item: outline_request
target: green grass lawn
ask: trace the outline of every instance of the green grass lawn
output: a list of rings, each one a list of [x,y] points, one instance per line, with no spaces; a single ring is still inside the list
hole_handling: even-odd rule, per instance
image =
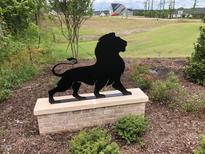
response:
[[[182,23],[178,24],[174,24],[166,25],[162,27],[151,30],[150,31],[138,34],[131,35],[124,38],[128,41],[128,45],[127,50],[128,51],[127,56],[130,57],[156,57],[160,54],[161,57],[185,57],[190,56],[193,51],[194,46],[193,45],[196,41],[196,40],[199,35],[199,27],[202,25],[199,23]]]
[[[128,41],[127,52],[121,54],[125,57],[158,57],[159,55],[162,57],[185,57],[190,56],[193,51],[194,46],[193,45],[199,35],[199,27],[203,24],[199,22],[179,22],[175,21],[167,22],[169,21],[146,20],[130,20],[126,19],[106,18],[95,17],[90,19],[82,26],[81,32],[81,37],[88,36],[86,37],[93,36],[99,37],[103,34],[114,31],[123,38]],[[62,37],[60,30],[56,27],[54,27],[54,31],[56,35],[61,40],[57,43],[54,43],[54,50],[53,55],[60,59],[64,59],[72,55],[69,55],[70,52],[66,52],[67,44],[65,38]],[[79,45],[79,52],[80,58],[93,58],[94,51],[97,41],[96,39],[89,41],[81,41]],[[116,30],[113,29],[114,26]]]

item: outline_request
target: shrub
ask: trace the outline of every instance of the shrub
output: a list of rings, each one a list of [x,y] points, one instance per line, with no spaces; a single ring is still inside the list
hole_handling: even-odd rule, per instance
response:
[[[193,151],[194,154],[205,154],[205,136],[202,136],[200,140],[198,148]]]
[[[196,103],[192,101],[194,100],[187,100],[183,105],[182,103],[182,107],[185,111],[186,112],[192,112],[196,110],[195,106],[196,108],[195,104]]]
[[[37,68],[33,66],[28,64],[23,64],[25,65],[19,66],[20,67],[14,69],[9,67],[5,67],[5,69],[0,69],[0,102],[1,102],[7,98],[8,98],[11,89],[12,89],[18,86],[23,83],[23,82],[32,78],[37,72]]]
[[[26,28],[27,28],[29,23],[31,22],[33,14],[35,10],[35,1],[33,0],[25,0],[21,1],[17,0],[3,0],[5,1],[0,1],[0,4],[1,16],[8,26],[9,31],[13,34],[11,35],[17,35],[17,34],[22,32],[23,33]]]
[[[10,90],[2,88],[0,90],[0,103],[5,100],[5,99],[9,97],[10,91]]]
[[[205,14],[202,18],[202,22],[205,23]]]
[[[205,26],[204,26],[200,28],[200,37],[198,39],[196,44],[195,45],[195,51],[192,55],[190,59],[188,59],[188,62],[184,69],[185,75],[187,79],[191,81],[205,86]]]
[[[205,86],[205,64],[204,64],[200,62],[192,62],[190,59],[188,63],[190,63],[186,66],[184,72],[185,70],[186,78],[191,81]]]
[[[24,45],[20,42],[14,39],[11,35],[3,36],[0,35],[0,61],[2,62],[6,60],[8,60],[8,58],[12,55],[18,53],[21,49],[22,51],[22,49]]]
[[[95,128],[87,132],[83,131],[82,131],[69,142],[70,143],[69,152],[67,153],[72,154],[111,154],[120,154],[118,145],[115,142],[111,142],[111,136],[106,133],[105,131],[98,128]]]
[[[134,71],[130,74],[130,77],[134,82],[136,86],[143,90],[147,90],[150,89],[153,78],[149,73],[149,70],[147,66],[135,66],[135,67]]]
[[[118,136],[119,136],[128,144],[132,143],[130,142],[135,142],[137,141],[142,142],[140,138],[143,133],[144,133],[148,126],[148,122],[143,116],[133,115],[130,115],[123,117],[118,120],[115,125],[115,130]]]
[[[174,99],[176,95],[177,95],[179,91],[179,87],[178,80],[176,76],[173,72],[170,72],[168,75],[167,79],[164,81],[159,81],[159,80],[153,83],[153,84],[149,92],[151,100],[155,102],[166,103]]]
[[[190,98],[185,101],[186,102],[182,104],[182,108],[187,112],[200,111],[204,111],[205,107],[205,98],[204,94],[196,94],[194,95]]]

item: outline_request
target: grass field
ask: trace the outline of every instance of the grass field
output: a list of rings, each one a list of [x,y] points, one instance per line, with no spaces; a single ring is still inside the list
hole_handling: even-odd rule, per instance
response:
[[[93,58],[93,54],[96,44],[98,38],[102,35],[111,32],[117,32],[115,33],[128,41],[127,52],[123,53],[122,56],[129,57],[158,57],[159,55],[162,57],[185,57],[190,56],[193,51],[193,45],[199,35],[199,27],[203,24],[199,21],[189,21],[175,20],[173,21],[152,19],[154,20],[146,19],[128,19],[105,17],[93,17],[88,20],[83,24],[80,32],[81,38],[79,49],[80,49],[79,54],[81,58]],[[54,50],[53,55],[60,59],[68,57],[69,52],[64,52],[67,46],[66,39],[62,35],[59,28],[56,24],[51,27],[53,32],[56,36],[57,42],[53,44]]]

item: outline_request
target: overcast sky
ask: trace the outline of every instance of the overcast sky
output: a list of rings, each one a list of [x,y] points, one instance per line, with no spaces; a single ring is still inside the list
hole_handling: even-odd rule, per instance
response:
[[[138,9],[143,9],[144,7],[144,0],[95,0],[93,6],[95,10],[102,10],[109,9],[110,5],[110,3],[115,2],[123,4],[127,7],[129,8]],[[182,7],[189,8],[193,6],[194,0],[176,0],[176,8]],[[205,0],[198,0],[197,7],[205,7]],[[155,8],[158,8],[159,6],[159,1],[161,0],[154,0],[155,4]]]

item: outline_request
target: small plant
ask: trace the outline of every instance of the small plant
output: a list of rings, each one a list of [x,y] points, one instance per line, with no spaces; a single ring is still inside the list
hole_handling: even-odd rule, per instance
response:
[[[31,65],[27,64],[22,65],[17,68],[10,68],[8,65],[7,69],[0,69],[0,102],[1,102],[8,98],[10,91],[18,86],[27,80],[31,79],[33,76],[37,74],[37,68]]]
[[[147,66],[135,66],[135,67],[134,71],[130,74],[130,77],[134,82],[136,86],[143,90],[147,90],[150,89],[152,81],[154,80],[152,76],[150,75],[149,70]]]
[[[151,100],[155,102],[166,103],[174,99],[177,94],[178,94],[179,90],[179,85],[178,80],[176,76],[173,72],[170,72],[168,75],[167,79],[165,81],[161,81],[157,80],[159,81],[154,82],[149,92]]]
[[[184,104],[182,104],[182,108],[187,112],[200,111],[204,111],[205,107],[205,98],[204,98],[205,96],[202,94],[196,94],[194,95],[190,98],[191,99],[186,100]]]
[[[5,89],[1,88],[3,89],[0,89],[0,104],[2,102],[9,97],[10,93],[10,90]]]
[[[118,145],[114,142],[111,142],[111,136],[106,133],[105,131],[98,128],[95,128],[87,132],[83,131],[82,131],[69,142],[69,150],[68,154],[120,154]]]
[[[132,142],[137,142],[141,144],[142,145],[144,145],[144,143],[140,137],[146,130],[148,126],[148,122],[143,116],[133,115],[129,115],[124,117],[123,117],[118,120],[115,125],[115,130],[118,136],[119,136],[128,144],[130,144]]]
[[[192,112],[196,110],[194,102],[193,103],[190,99],[190,101],[186,101],[183,105],[182,107],[185,111],[186,112]]]
[[[192,152],[195,154],[205,154],[205,136],[202,136],[200,140],[199,145],[197,148],[198,149],[196,149]]]
[[[7,131],[4,127],[0,127],[0,136],[2,136],[6,134],[7,132]]]

